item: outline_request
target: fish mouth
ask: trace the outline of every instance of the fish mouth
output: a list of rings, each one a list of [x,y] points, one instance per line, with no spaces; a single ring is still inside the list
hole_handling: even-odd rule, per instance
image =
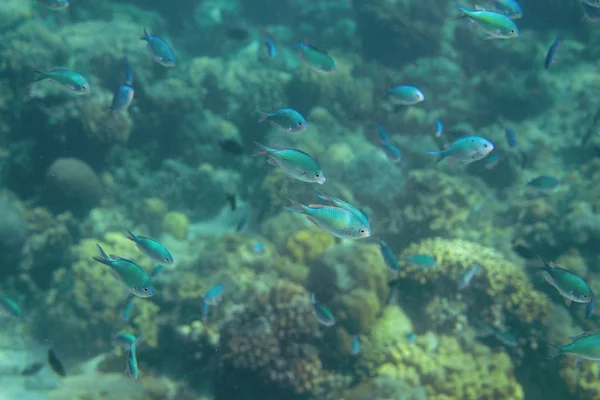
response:
[[[360,238],[367,238],[371,236],[371,232],[369,231],[365,231],[365,232],[360,234]]]

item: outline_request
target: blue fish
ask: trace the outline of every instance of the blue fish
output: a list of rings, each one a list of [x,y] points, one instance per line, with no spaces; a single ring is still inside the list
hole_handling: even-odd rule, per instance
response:
[[[313,306],[314,312],[316,316],[319,323],[325,326],[333,326],[335,323],[335,319],[333,315],[327,307],[321,304],[316,301],[314,293],[310,295]]]
[[[164,265],[162,264],[156,264],[158,265],[154,266],[151,272],[150,277],[156,277],[159,275],[160,275],[164,268]]]
[[[475,266],[463,274],[460,278],[458,282],[458,290],[460,291],[466,289],[470,284],[472,280],[476,274],[481,268],[480,264]]]
[[[217,284],[208,290],[204,296],[202,301],[203,303],[202,316],[202,320],[205,320],[208,314],[209,307],[218,305],[221,302],[225,292],[225,287],[221,284]]]
[[[419,268],[425,269],[432,268],[436,267],[437,265],[435,258],[429,255],[417,254],[418,255],[409,256],[405,257],[405,261]]]
[[[139,338],[133,342],[130,347],[127,358],[126,370],[126,374],[133,379],[137,380],[139,373],[138,364],[136,356],[136,349],[139,342],[140,338]]]
[[[399,150],[396,146],[392,144],[389,134],[383,126],[378,125],[377,127],[379,135],[380,141],[379,145],[389,159],[394,162],[398,162],[402,160],[401,154]]]
[[[436,164],[445,159],[448,158],[450,162],[455,163],[467,164],[484,158],[494,149],[494,145],[486,139],[481,137],[468,135],[460,138],[451,143],[447,148],[441,151],[432,151],[427,153],[429,154],[438,156]]]
[[[381,253],[386,265],[390,271],[395,272],[393,273],[398,273],[400,269],[399,263],[397,257],[393,251],[384,241],[380,240],[379,242],[380,248]]]
[[[388,90],[387,93],[392,96],[398,100],[400,104],[405,105],[413,105],[424,101],[424,95],[421,90],[413,86],[407,85],[400,85]]]
[[[169,44],[163,39],[157,36],[152,36],[147,33],[146,28],[144,28],[144,36],[140,39],[146,41],[148,49],[151,53],[154,60],[160,64],[166,67],[174,67],[176,64],[176,60],[175,55]]]
[[[352,338],[352,354],[354,355],[358,355],[360,352],[360,340],[358,335],[353,335]]]
[[[110,113],[111,115],[115,113],[127,110],[129,106],[130,106],[134,96],[134,90],[130,85],[125,84],[119,86],[114,93],[112,102],[110,108]]]
[[[516,347],[518,344],[518,340],[514,335],[507,331],[503,332],[499,331],[495,331],[494,334],[495,337],[504,344],[509,347]]]
[[[265,249],[263,244],[264,243],[258,242],[254,244],[253,249],[254,254],[259,255],[261,255],[265,253]]]
[[[443,126],[442,122],[438,119],[434,121],[435,135],[436,137],[440,137],[443,133]]]
[[[135,303],[134,298],[135,300],[135,296],[131,295],[123,311],[123,317],[124,321],[128,322],[130,320],[134,307]]]
[[[500,153],[494,153],[487,157],[484,163],[484,168],[489,169],[493,169],[497,167],[503,159],[503,155]]]
[[[125,57],[123,61],[123,84],[131,86],[133,83],[133,74],[132,69],[127,58]]]
[[[505,127],[505,136],[507,143],[507,144],[510,149],[514,149],[516,148],[518,144],[517,139],[517,135],[515,131],[511,128],[509,127]]]
[[[249,220],[249,212],[245,212],[244,214],[236,226],[236,232],[241,232],[246,230],[248,226]]]
[[[264,39],[263,44],[264,42],[265,48],[266,46],[268,56],[272,58],[276,56],[276,47],[274,43],[274,42],[269,39]]]
[[[544,63],[545,69],[549,69],[555,61],[556,54],[560,45],[564,38],[560,35],[558,35],[553,43],[549,49],[546,55]]]
[[[417,338],[416,334],[412,333],[407,334],[407,337],[406,337],[409,344],[414,344]]]

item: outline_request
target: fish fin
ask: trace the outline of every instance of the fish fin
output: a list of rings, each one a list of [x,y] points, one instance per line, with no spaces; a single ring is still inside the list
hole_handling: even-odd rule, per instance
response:
[[[459,10],[461,13],[461,15],[454,20],[457,20],[468,17],[468,13],[471,11],[466,8],[457,4],[456,5],[456,6]]]
[[[313,304],[316,303],[316,298],[314,293],[311,293],[311,301]]]
[[[331,207],[329,206],[328,206],[320,204],[309,204],[308,207],[311,208],[316,209],[320,209],[328,207]]]
[[[276,167],[280,167],[280,166],[277,161],[276,159],[272,158],[268,158],[267,161],[267,163]]]
[[[562,354],[562,350],[560,346],[552,345],[548,344],[547,346],[551,348],[558,350],[557,352],[547,357],[547,360],[552,360],[556,358]]]
[[[581,363],[583,360],[582,358],[578,357],[576,357],[574,365],[574,367],[578,367]]]
[[[268,147],[257,142],[255,142],[257,149],[252,155],[253,156],[262,156],[267,155],[271,153],[271,149]]]
[[[142,40],[149,41],[149,33],[148,35],[147,30],[145,26],[144,29],[144,34],[140,39]]]
[[[428,154],[437,156],[437,159],[435,163],[436,164],[440,162],[446,157],[443,151],[431,151],[433,152],[428,152]]]
[[[109,255],[110,259],[115,260],[115,261],[122,260],[122,257],[121,257],[117,255],[111,254]]]
[[[307,219],[312,223],[318,226],[319,226],[316,220],[313,218],[309,216],[307,216]]]
[[[125,236],[130,240],[131,240],[135,242],[137,242],[137,236],[129,230],[127,230],[128,235]]]
[[[327,201],[331,203],[333,202],[331,197],[327,195],[322,193],[318,193],[317,195],[319,199],[321,199]]]
[[[99,250],[99,256],[93,256],[93,259],[104,264],[109,265],[112,260],[109,257],[105,252],[100,245],[97,244],[97,246]]]
[[[591,301],[586,304],[585,314],[585,318],[588,319],[589,319],[595,308],[595,297],[592,293],[592,297]]]
[[[570,298],[566,298],[566,297],[564,298],[565,304],[567,307],[571,307],[570,306],[572,303],[572,299]]]
[[[484,11],[487,9],[482,6],[477,4],[476,5],[475,3],[474,8],[475,10],[480,11]]]
[[[258,122],[262,122],[268,119],[268,113],[260,111],[258,111],[258,112],[260,116],[260,120],[259,118]]]
[[[288,207],[284,207],[284,209],[294,212],[305,214],[306,214],[307,208],[306,206],[294,200],[290,199],[288,199],[292,202],[292,206]]]
[[[47,78],[46,73],[42,70],[37,69],[32,71],[33,73],[33,78],[32,82],[37,82],[43,80]]]

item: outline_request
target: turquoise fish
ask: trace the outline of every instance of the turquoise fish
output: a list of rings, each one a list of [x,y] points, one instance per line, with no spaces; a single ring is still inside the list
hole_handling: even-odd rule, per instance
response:
[[[313,307],[314,313],[319,323],[325,326],[333,326],[335,323],[335,319],[333,315],[327,307],[317,302],[315,298],[314,292],[311,296],[311,300]]]
[[[89,84],[85,78],[77,72],[67,69],[56,69],[48,71],[36,70],[33,72],[36,76],[32,82],[38,82],[47,79],[54,83],[71,92],[78,95],[88,95],[90,92],[90,88]]]
[[[291,148],[276,149],[265,146],[257,142],[255,142],[259,149],[252,156],[268,156],[267,162],[272,165],[281,169],[290,177],[305,182],[324,184],[326,180],[325,176],[318,162],[310,155],[300,150]]]
[[[136,349],[139,342],[139,338],[133,342],[130,347],[127,357],[126,370],[126,374],[133,379],[137,380],[139,373],[138,364],[136,356]]]
[[[456,163],[467,164],[484,158],[494,149],[494,145],[486,139],[476,136],[464,136],[452,142],[446,149],[439,151],[432,151],[427,153],[438,157],[436,164],[447,158],[452,163]]]
[[[338,198],[333,197],[322,193],[318,193],[317,196],[321,199],[329,202],[335,206],[346,210],[361,218],[362,221],[367,225],[369,225],[369,217],[364,211],[357,207]]]
[[[289,108],[281,108],[267,112],[258,112],[261,116],[258,122],[267,121],[276,128],[288,133],[299,133],[305,130],[308,126],[307,122],[303,116],[296,110]]]
[[[386,265],[391,272],[398,273],[400,269],[399,263],[398,259],[396,255],[393,251],[384,241],[380,240],[379,242],[380,248],[381,253]]]
[[[583,359],[584,360],[600,361],[600,333],[591,333],[589,334],[583,334],[575,337],[571,343],[563,346],[557,345],[550,345],[548,346],[558,350],[557,352],[547,358],[549,361],[563,354],[576,356],[578,361]]]
[[[590,303],[594,298],[593,293],[588,284],[581,278],[575,274],[565,269],[555,266],[550,266],[541,256],[540,258],[544,266],[539,267],[544,273],[546,279],[549,284],[556,288],[560,295],[564,297],[567,305],[570,305],[572,301],[579,303]]]
[[[400,85],[388,90],[387,94],[392,96],[399,101],[400,104],[405,105],[412,105],[417,104],[421,102],[425,99],[423,92],[419,89],[413,86],[409,85]]]
[[[174,67],[176,64],[176,60],[175,55],[172,49],[168,43],[163,39],[157,36],[152,36],[148,34],[146,28],[144,28],[144,34],[140,39],[147,42],[147,47],[151,54],[153,59],[158,63],[166,67]]]
[[[459,18],[466,18],[475,23],[477,27],[487,34],[489,38],[507,39],[519,36],[519,29],[512,19],[501,13],[484,10],[470,10],[457,4],[457,8],[464,14]]]
[[[0,296],[0,312],[2,315],[9,316],[14,318],[18,318],[22,317],[22,312],[18,304],[8,297],[4,296]]]
[[[437,263],[434,257],[428,255],[419,254],[405,257],[405,261],[417,267],[422,268],[433,268],[437,266]]]
[[[119,334],[115,337],[115,340],[119,346],[126,350],[130,349],[132,344],[140,340],[141,336],[138,338],[133,334],[128,332],[124,332]]]
[[[300,59],[313,69],[319,72],[330,72],[335,71],[336,67],[335,60],[324,51],[313,46],[301,42],[292,46],[297,52]]]
[[[173,264],[174,260],[171,254],[167,248],[156,240],[147,237],[135,235],[135,234],[128,230],[128,234],[127,238],[133,241],[137,246],[140,251],[150,258],[158,263],[162,263],[170,265]]]

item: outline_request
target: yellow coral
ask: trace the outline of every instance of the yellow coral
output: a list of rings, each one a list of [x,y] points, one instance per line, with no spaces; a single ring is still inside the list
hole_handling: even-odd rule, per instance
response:
[[[324,231],[319,229],[311,230],[303,229],[295,232],[295,233],[288,237],[284,249],[284,253],[290,257],[295,263],[304,264],[312,262],[316,260],[329,248],[335,246],[335,237]]]
[[[188,217],[184,214],[180,212],[169,212],[164,216],[163,220],[162,227],[165,232],[169,233],[179,240],[185,240],[187,237],[189,226],[189,221]]]

